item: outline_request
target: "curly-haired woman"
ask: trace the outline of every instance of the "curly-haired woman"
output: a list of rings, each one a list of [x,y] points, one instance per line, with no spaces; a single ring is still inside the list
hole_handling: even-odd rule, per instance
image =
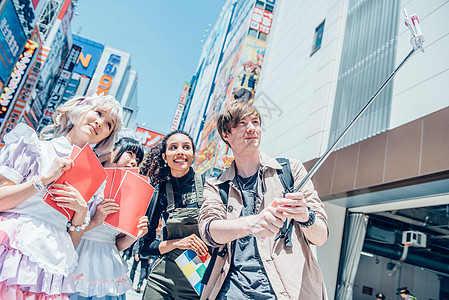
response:
[[[141,239],[139,251],[143,255],[155,255],[159,256],[154,264],[148,279],[143,299],[151,300],[158,299],[200,299],[189,283],[175,262],[175,259],[187,249],[195,251],[200,257],[206,255],[208,250],[206,246],[199,237],[197,219],[202,198],[203,184],[201,175],[195,173],[191,167],[195,156],[195,147],[192,139],[188,133],[178,130],[170,133],[146,156],[141,167],[141,174],[149,176],[152,184],[157,186],[147,213],[150,221],[148,234]],[[163,241],[156,240],[156,231],[160,217],[165,225],[163,232]]]

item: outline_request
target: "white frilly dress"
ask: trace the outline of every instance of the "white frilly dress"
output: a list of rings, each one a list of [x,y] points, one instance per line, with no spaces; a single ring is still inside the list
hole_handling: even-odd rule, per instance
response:
[[[73,272],[77,266],[78,256],[66,228],[67,218],[43,201],[43,192],[38,192],[13,208],[0,212],[0,299],[67,299],[69,293],[74,293],[74,279]],[[48,171],[54,159],[58,157],[69,157],[72,147],[65,137],[61,137],[46,141],[39,140],[35,132],[25,124],[20,124],[4,137],[5,145],[0,154],[0,174],[17,184],[21,184],[30,180],[32,176],[42,174]]]
[[[76,293],[70,296],[70,300],[81,299],[125,299],[126,291],[132,288],[132,283],[128,275],[128,268],[126,263],[121,257],[116,244],[116,237],[120,232],[103,224],[84,233],[80,241],[76,246],[76,250],[79,256],[78,265],[75,271],[76,284],[75,289]],[[88,205],[92,216],[95,214],[96,206],[104,199],[99,198]]]

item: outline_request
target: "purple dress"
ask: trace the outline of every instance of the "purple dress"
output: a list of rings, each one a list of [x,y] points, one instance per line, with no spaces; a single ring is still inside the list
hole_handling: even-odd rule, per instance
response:
[[[74,293],[74,279],[73,272],[77,265],[78,256],[66,228],[67,218],[44,202],[42,198],[44,192],[38,192],[13,208],[0,212],[0,299],[67,299],[69,293]],[[25,124],[20,124],[5,137],[5,145],[0,154],[0,174],[15,183],[19,184],[29,181],[32,176],[46,173],[56,157],[69,157],[72,147],[65,137],[61,137],[46,141],[39,140],[35,132]]]

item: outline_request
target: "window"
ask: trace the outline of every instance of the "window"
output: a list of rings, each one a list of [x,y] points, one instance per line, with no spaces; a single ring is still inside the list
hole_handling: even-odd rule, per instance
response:
[[[259,36],[258,38],[259,40],[266,41],[268,36],[266,36],[268,35],[262,32],[259,32]]]
[[[266,11],[273,12],[274,8],[272,5],[266,4],[265,9]]]
[[[322,41],[324,28],[325,21],[324,21],[316,28],[315,33],[314,42],[311,55],[312,55],[319,49],[320,49]]]
[[[258,31],[254,29],[250,28],[248,34],[248,35],[252,37],[257,38],[258,35]]]

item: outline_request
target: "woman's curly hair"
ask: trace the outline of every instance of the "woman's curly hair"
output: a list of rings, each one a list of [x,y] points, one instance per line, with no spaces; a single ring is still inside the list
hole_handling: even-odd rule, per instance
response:
[[[162,153],[166,153],[167,140],[172,136],[176,134],[182,134],[188,137],[192,144],[192,149],[194,154],[196,150],[195,145],[193,139],[190,134],[182,130],[175,130],[166,135],[161,141],[146,154],[140,167],[140,174],[143,175],[148,176],[152,185],[156,185],[162,182],[167,181],[170,177],[170,168],[165,162],[162,157]]]

